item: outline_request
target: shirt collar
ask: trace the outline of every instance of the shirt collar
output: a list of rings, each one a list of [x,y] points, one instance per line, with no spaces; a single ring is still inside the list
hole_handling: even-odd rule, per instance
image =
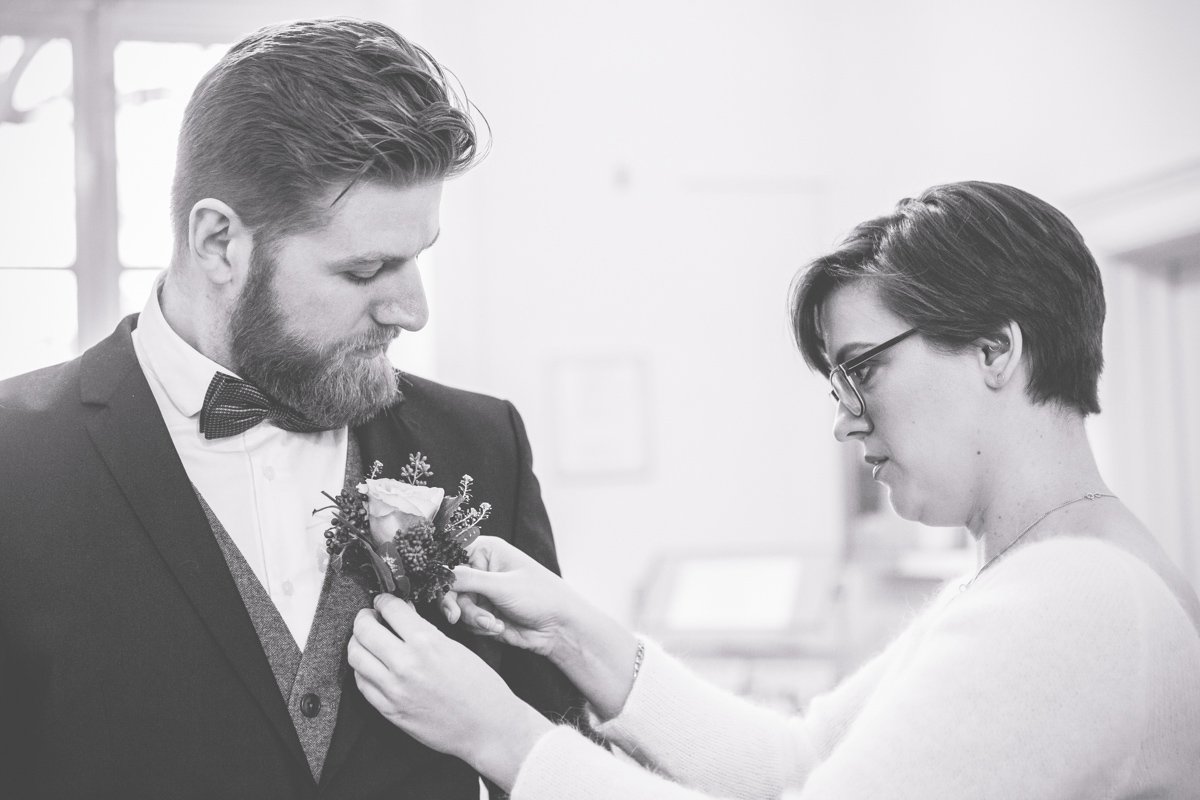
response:
[[[145,359],[145,366],[153,373],[177,410],[186,417],[193,417],[200,413],[208,387],[215,373],[220,372],[237,376],[231,370],[227,369],[200,353],[179,336],[166,320],[161,310],[159,295],[163,281],[161,276],[150,293],[139,319],[136,330]]]

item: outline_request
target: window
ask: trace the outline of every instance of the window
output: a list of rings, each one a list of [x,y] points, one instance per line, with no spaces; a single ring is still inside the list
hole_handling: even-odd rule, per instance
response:
[[[120,317],[140,310],[158,272],[169,264],[170,253],[169,194],[177,135],[186,104],[197,81],[227,49],[229,45],[114,40],[101,34],[101,26],[84,24],[72,31],[87,63],[75,63],[71,37],[0,36],[0,186],[0,294],[0,378],[65,360],[109,333]],[[75,96],[92,99],[87,108],[76,108]]]
[[[271,22],[296,16],[292,4],[270,0],[248,0],[236,6],[222,4],[218,15],[207,0],[183,0],[158,4],[89,3],[48,5],[42,0],[6,0],[0,10],[0,232],[0,379],[68,359],[110,334],[121,317],[141,309],[157,275],[169,263],[172,243],[168,204],[178,130],[184,109],[197,82],[238,37]],[[430,377],[434,372],[433,334],[401,337],[390,355],[401,368]],[[431,253],[421,259],[427,290],[432,290]]]
[[[74,266],[76,258],[74,112],[72,96],[72,47],[69,40],[0,35],[0,187],[0,309],[0,366],[0,378],[72,357],[76,348],[78,322]]]
[[[178,132],[186,105],[197,82],[226,51],[229,45],[163,42],[120,41],[114,51],[114,81],[116,93],[116,180],[118,204],[118,255],[122,270],[119,277],[119,303],[121,316],[140,311],[159,271],[168,266],[172,247],[169,201]]]

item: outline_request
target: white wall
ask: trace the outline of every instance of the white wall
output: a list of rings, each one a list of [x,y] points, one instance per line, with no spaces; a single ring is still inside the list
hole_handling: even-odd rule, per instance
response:
[[[1160,208],[1133,201],[1119,216],[1095,212],[1095,199],[1112,187],[1200,160],[1200,4],[1187,0],[1017,0],[1003,4],[942,0],[819,2],[700,0],[619,0],[589,5],[541,0],[335,0],[206,4],[127,0],[113,9],[170,39],[170,25],[217,37],[286,16],[351,13],[389,21],[453,68],[492,124],[495,145],[487,162],[447,190],[444,236],[434,255],[437,375],[446,382],[512,398],[525,415],[566,571],[583,589],[622,617],[630,616],[635,585],[657,554],[671,549],[794,546],[834,552],[843,532],[841,465],[828,429],[832,410],[822,383],[808,374],[789,344],[784,312],[787,284],[796,269],[855,223],[934,183],[972,178],[1010,182],[1065,208],[1113,271],[1113,255],[1164,223]],[[561,421],[551,390],[552,365],[598,357],[630,358],[647,369],[647,471],[613,479],[572,478],[560,469]],[[1197,537],[1164,512],[1149,472],[1122,460],[1138,409],[1108,387],[1112,410],[1093,428],[1115,486],[1153,522],[1158,513],[1173,553]],[[1113,364],[1134,364],[1144,339],[1136,325],[1114,321],[1108,333]],[[1143,287],[1109,276],[1114,317],[1153,305]],[[1172,231],[1196,220],[1187,201],[1173,203]],[[1148,433],[1137,463],[1165,462]],[[1193,340],[1181,352],[1200,352]]]
[[[440,378],[511,398],[525,415],[566,570],[586,591],[623,617],[631,610],[633,586],[656,552],[683,547],[739,547],[749,543],[792,542],[827,550],[839,546],[842,498],[827,395],[790,350],[784,316],[786,286],[796,268],[849,227],[934,183],[971,178],[1012,182],[1066,208],[1098,189],[1200,157],[1200,4],[1177,2],[856,2],[852,3],[623,0],[584,5],[535,0],[501,2],[429,1],[376,8],[454,69],[493,126],[495,147],[487,162],[447,191],[446,234],[437,252]],[[554,458],[556,433],[548,380],[550,365],[566,357],[639,356],[650,368],[652,470],[642,479],[586,482],[559,474]]]
[[[1196,259],[1184,280],[1171,282],[1131,264],[1111,263],[1107,271],[1118,302],[1111,303],[1112,327],[1121,326],[1122,336],[1110,344],[1109,378],[1104,395],[1111,423],[1102,432],[1114,451],[1109,461],[1112,486],[1158,536],[1165,549],[1196,583],[1200,575],[1197,560],[1197,526],[1200,522],[1200,462],[1196,454],[1200,441],[1200,359],[1195,348],[1200,342],[1200,259]]]

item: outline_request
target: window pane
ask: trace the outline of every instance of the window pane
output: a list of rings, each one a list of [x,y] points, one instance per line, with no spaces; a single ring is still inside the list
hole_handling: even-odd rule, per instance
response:
[[[122,318],[132,313],[140,313],[145,305],[151,290],[161,270],[157,269],[127,269],[122,272],[119,283],[120,293],[120,311]]]
[[[171,252],[171,233],[169,211],[170,186],[174,173],[176,144],[184,110],[194,88],[204,74],[228,49],[229,45],[210,45],[125,41],[119,43],[114,52],[114,78],[118,101],[116,124],[119,219],[118,244],[121,263],[128,267],[164,267],[169,263]]]
[[[70,42],[64,39],[44,40],[0,35],[0,88],[16,80],[10,103],[0,91],[0,197],[0,267],[70,267],[75,261],[75,210],[72,81],[72,56]]]
[[[77,332],[77,304],[75,275],[69,270],[0,269],[0,343],[0,379],[67,360],[75,356]]]

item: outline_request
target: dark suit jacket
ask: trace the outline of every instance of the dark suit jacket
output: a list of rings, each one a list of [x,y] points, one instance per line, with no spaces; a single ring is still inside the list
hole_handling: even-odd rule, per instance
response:
[[[131,316],[108,338],[73,361],[0,383],[0,797],[226,798],[477,798],[477,776],[464,762],[430,751],[392,726],[364,701],[349,672],[321,784],[314,781],[271,668],[133,352],[130,334],[137,320]],[[365,465],[379,459],[393,478],[416,450],[427,454],[434,469],[433,483],[452,490],[463,473],[474,476],[474,498],[493,504],[485,532],[509,540],[552,569],[557,569],[555,550],[522,422],[510,403],[411,377],[403,401],[355,431]],[[519,695],[554,719],[580,708],[578,695],[558,671],[538,657],[462,634],[437,620],[445,630],[463,640],[498,670]]]

